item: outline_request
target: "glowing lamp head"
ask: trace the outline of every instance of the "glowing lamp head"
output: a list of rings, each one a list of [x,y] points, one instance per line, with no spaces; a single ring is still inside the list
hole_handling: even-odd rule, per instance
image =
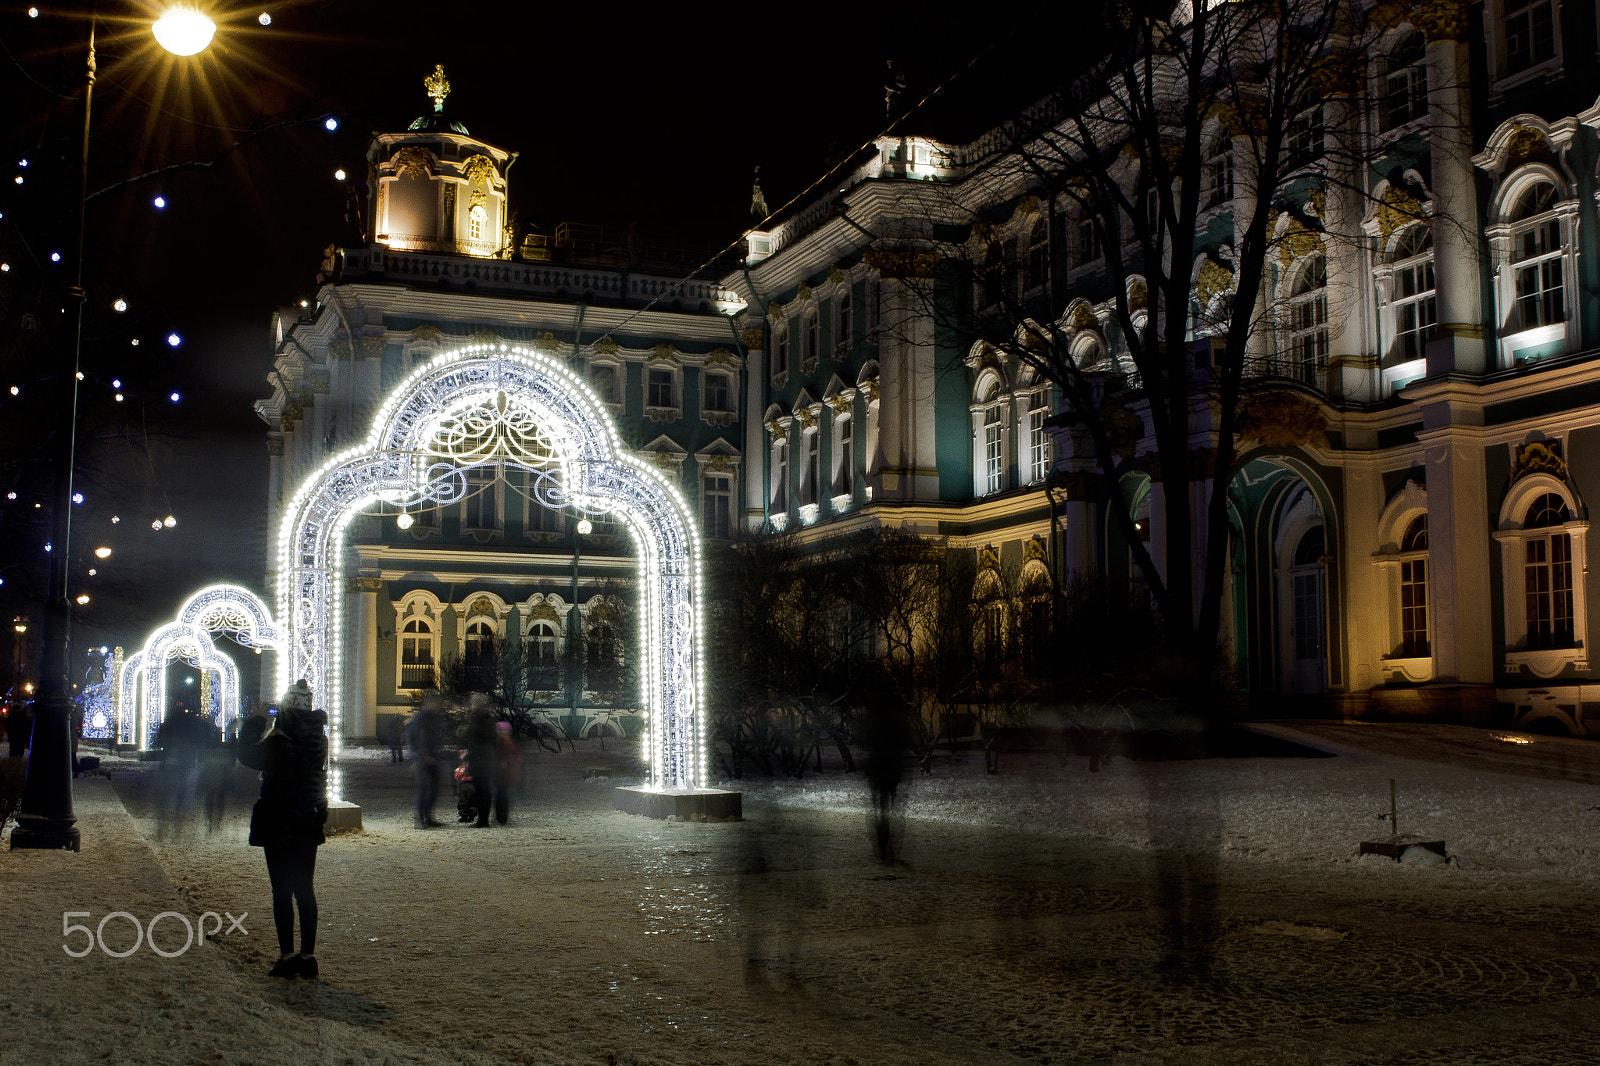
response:
[[[128,311],[128,305],[125,299],[119,297],[113,302],[112,306],[113,310],[119,313]]]
[[[324,128],[330,132],[336,131],[339,127],[339,121],[335,116],[330,116],[324,120]]]
[[[109,558],[112,554],[112,550],[108,547],[103,546],[96,549],[94,553],[96,557],[103,560]]]
[[[175,517],[171,515],[167,515],[162,521],[162,524],[167,528],[175,527],[177,521]]]
[[[80,606],[88,604],[90,601],[88,594],[81,594],[76,597],[76,601]]]
[[[152,27],[154,35],[163,48],[175,55],[182,56],[194,55],[206,48],[212,39],[216,29],[215,23],[195,9],[183,7],[172,7]]]
[[[182,344],[182,336],[174,332],[168,335],[166,340],[170,347],[176,348]]]
[[[263,11],[258,17],[259,24],[264,27],[272,25],[272,18],[270,13]]]
[[[341,182],[345,181],[347,176],[345,171],[341,168],[336,170],[334,174],[335,180]]]
[[[588,535],[592,533],[593,527],[592,523],[587,519],[581,519],[577,524],[577,532],[581,535]]]
[[[178,403],[181,397],[179,392],[172,392],[169,398],[172,403]]]
[[[158,209],[163,209],[167,206],[167,202],[163,196],[157,195],[152,201],[154,207]]]
[[[404,530],[411,528],[414,523],[414,519],[409,513],[401,512],[396,519],[396,524],[399,529]]]

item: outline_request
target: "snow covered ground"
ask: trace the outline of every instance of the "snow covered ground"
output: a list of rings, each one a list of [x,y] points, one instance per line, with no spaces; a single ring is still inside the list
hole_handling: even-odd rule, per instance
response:
[[[321,983],[288,983],[264,977],[276,953],[261,854],[243,842],[252,782],[244,771],[224,828],[160,826],[151,766],[112,760],[114,783],[79,782],[83,854],[0,853],[0,887],[10,904],[0,946],[11,980],[0,991],[0,1062],[683,1063],[1449,1063],[1600,1063],[1599,744],[1440,727],[1325,724],[1266,727],[1337,753],[1336,757],[1113,763],[1092,775],[1082,758],[1008,757],[992,777],[979,756],[936,760],[932,775],[908,774],[903,796],[903,865],[883,866],[871,856],[865,782],[832,769],[798,781],[744,780],[746,821],[721,824],[659,823],[612,812],[610,790],[637,769],[615,743],[557,755],[529,752],[530,781],[508,827],[457,827],[449,795],[439,805],[446,829],[412,829],[409,770],[375,751],[346,759],[345,794],[364,806],[365,830],[332,839],[318,858]],[[86,941],[62,921],[96,925],[110,912],[250,915],[239,932],[166,959],[143,945],[125,958],[67,955]],[[1397,781],[1400,831],[1445,841],[1455,862],[1443,866],[1356,857],[1358,841],[1388,836],[1389,780]],[[133,943],[131,920],[115,917],[102,932],[112,951]],[[166,917],[155,939],[169,953],[183,942],[182,924]]]

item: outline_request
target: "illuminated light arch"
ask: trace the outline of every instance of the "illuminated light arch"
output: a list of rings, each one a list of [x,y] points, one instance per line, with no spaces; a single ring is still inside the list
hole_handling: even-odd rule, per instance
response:
[[[535,477],[533,491],[543,505],[594,514],[616,513],[631,532],[639,555],[639,629],[645,717],[644,743],[654,790],[688,790],[705,786],[707,746],[701,714],[700,546],[691,510],[677,489],[650,465],[625,451],[602,400],[565,366],[521,344],[494,342],[466,345],[420,366],[395,388],[376,415],[366,442],[332,457],[304,480],[286,509],[277,537],[277,607],[285,645],[277,666],[280,689],[303,677],[311,688],[315,705],[329,710],[332,756],[337,759],[343,733],[343,647],[341,544],[344,530],[361,509],[380,500],[401,508],[459,501],[466,493],[466,470],[491,465],[527,470]],[[337,775],[329,775],[337,799]]]
[[[225,730],[238,715],[239,683],[237,667],[230,658],[215,649],[206,630],[188,622],[171,622],[153,632],[142,650],[125,660],[119,686],[122,723],[119,733],[142,749],[150,747],[166,712],[165,667],[172,659],[181,658],[195,669],[218,673],[221,687],[221,720],[216,724]]]
[[[222,632],[244,647],[278,650],[283,638],[264,601],[251,590],[231,583],[206,586],[185,600],[173,621],[152,632],[142,651],[125,660],[118,683],[117,732],[121,741],[147,747],[166,712],[165,664],[180,654],[195,668],[217,671],[222,687],[222,715],[217,724],[225,730],[237,716],[240,696],[236,664],[214,647],[209,635]],[[163,641],[168,647],[156,648]]]

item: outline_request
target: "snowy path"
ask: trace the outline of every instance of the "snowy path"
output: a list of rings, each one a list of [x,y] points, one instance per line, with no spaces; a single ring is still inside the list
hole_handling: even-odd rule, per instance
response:
[[[1309,727],[1341,758],[1127,763],[1090,775],[1078,759],[1063,773],[1052,760],[1015,759],[990,778],[977,758],[908,782],[905,868],[870,862],[861,780],[831,773],[797,782],[746,782],[746,822],[690,826],[632,818],[609,810],[611,781],[584,781],[585,767],[624,767],[616,753],[531,757],[534,783],[508,828],[410,828],[409,769],[374,759],[347,763],[346,792],[365,806],[366,830],[330,841],[318,863],[323,984],[289,984],[263,977],[275,954],[261,853],[244,845],[245,801],[215,836],[200,828],[157,842],[146,790],[131,772],[117,781],[132,820],[95,784],[79,790],[87,852],[79,857],[0,855],[5,886],[29,917],[0,934],[0,951],[24,976],[10,1003],[14,1025],[72,1020],[106,1036],[87,1041],[8,1030],[0,1060],[69,1062],[856,1063],[1421,1063],[1600,1064],[1600,881],[1592,855],[1600,822],[1600,745],[1542,747],[1534,758],[1435,726],[1395,734]],[[250,935],[169,961],[142,951],[125,960],[64,958],[57,913],[65,909],[153,914],[162,909],[251,911]],[[1401,829],[1443,836],[1463,865],[1424,867],[1353,857],[1356,840],[1385,834],[1389,777],[1401,781]],[[1190,918],[1190,958],[1210,971],[1162,974],[1171,914]],[[1179,851],[1152,851],[1151,838],[1182,844]]]

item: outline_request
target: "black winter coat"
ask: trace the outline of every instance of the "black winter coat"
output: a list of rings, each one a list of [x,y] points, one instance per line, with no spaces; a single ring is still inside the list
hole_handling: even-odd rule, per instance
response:
[[[261,717],[249,719],[241,729],[239,743],[239,761],[262,772],[261,795],[253,809],[248,844],[263,847],[300,844],[320,845],[326,841],[323,827],[327,817],[327,786],[326,767],[328,744],[325,732],[327,713],[317,709],[279,718],[276,729],[267,734],[268,720]]]

